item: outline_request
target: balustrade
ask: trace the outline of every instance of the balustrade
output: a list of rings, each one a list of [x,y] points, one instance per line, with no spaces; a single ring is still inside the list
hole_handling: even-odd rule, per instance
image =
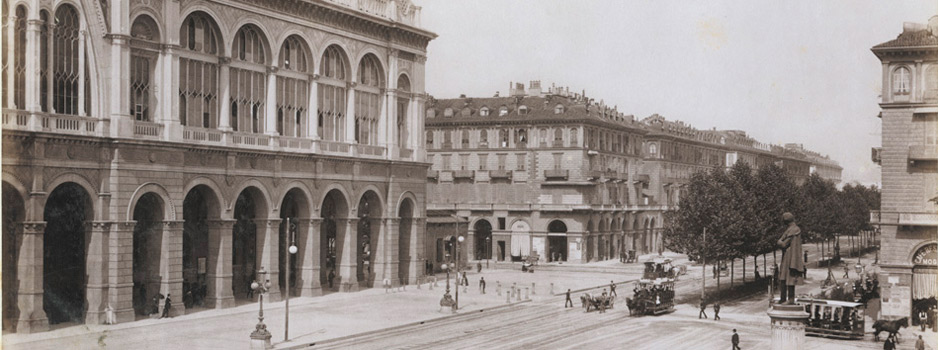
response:
[[[92,135],[96,132],[99,121],[97,118],[70,115],[50,114],[39,115],[41,130],[47,132],[86,135]]]
[[[187,141],[199,143],[221,143],[223,139],[223,134],[220,130],[192,127],[184,127],[183,132],[183,139]]]
[[[161,138],[163,131],[163,125],[156,123],[140,121],[134,121],[134,135],[140,137]]]

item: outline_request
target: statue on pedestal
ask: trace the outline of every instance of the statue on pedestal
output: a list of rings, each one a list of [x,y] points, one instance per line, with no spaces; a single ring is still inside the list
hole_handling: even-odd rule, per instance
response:
[[[780,282],[779,287],[781,290],[780,302],[785,303],[789,305],[794,304],[795,294],[795,285],[805,276],[806,270],[804,262],[801,258],[802,254],[802,248],[801,229],[797,226],[793,214],[787,212],[783,214],[783,220],[788,226],[778,241],[779,247],[783,250],[783,254],[780,266],[779,277]]]

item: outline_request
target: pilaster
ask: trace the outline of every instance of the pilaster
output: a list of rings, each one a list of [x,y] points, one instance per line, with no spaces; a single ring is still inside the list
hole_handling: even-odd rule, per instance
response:
[[[278,302],[282,298],[279,285],[279,230],[281,218],[270,218],[268,219],[255,219],[257,230],[256,241],[257,247],[256,266],[265,268],[268,273],[266,278],[270,279],[270,285],[268,295],[268,301],[273,302]]]
[[[23,222],[18,232],[23,232],[19,237],[21,241],[17,258],[17,269],[18,285],[17,298],[18,316],[16,324],[16,332],[22,334],[47,331],[49,327],[48,320],[43,307],[43,264],[44,250],[43,239],[46,223],[41,221]]]
[[[182,259],[183,231],[183,221],[164,221],[162,224],[162,235],[160,261],[160,293],[172,297],[175,301],[170,311],[170,316],[176,316],[185,314],[185,308],[183,305],[183,263]],[[164,306],[162,302],[159,306],[161,314]]]
[[[113,223],[93,223],[93,225],[99,225],[101,230],[108,226],[107,244],[108,248],[107,260],[108,296],[107,301],[115,312],[116,323],[135,321],[135,316],[133,305],[133,234],[136,221],[126,221]],[[91,272],[89,267],[89,278]]]
[[[235,307],[235,302],[232,287],[232,231],[237,220],[209,220],[209,238],[208,242],[209,250],[207,261],[207,277],[206,305],[217,309]]]
[[[277,79],[276,72],[278,71],[278,67],[274,66],[268,66],[266,72],[267,84],[265,111],[265,128],[264,133],[271,136],[278,136],[281,134],[277,129],[277,125],[279,121],[279,116],[277,112]],[[285,124],[280,126],[285,129]],[[284,119],[283,124],[287,123]]]
[[[339,257],[337,267],[336,281],[340,287],[340,291],[347,292],[357,291],[359,288],[359,282],[357,276],[357,262],[358,258],[357,239],[357,218],[335,218],[337,228],[336,239],[341,245],[338,249],[337,253]]]
[[[298,259],[296,279],[297,277],[296,285],[299,290],[297,294],[305,297],[322,295],[321,276],[321,250],[323,246],[320,235],[322,218],[313,218],[311,219],[300,219],[296,238],[298,251],[296,258]]]

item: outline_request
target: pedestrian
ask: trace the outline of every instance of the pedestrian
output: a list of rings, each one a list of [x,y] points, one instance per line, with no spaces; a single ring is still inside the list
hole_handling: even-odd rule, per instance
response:
[[[391,288],[391,282],[389,278],[385,278],[384,280],[383,278],[383,284],[386,293],[389,293]]]
[[[153,298],[150,311],[148,314],[148,316],[159,313],[159,300],[163,298],[163,294],[158,293],[157,294],[153,296]]]
[[[733,329],[733,334],[731,340],[733,346],[733,350],[742,350],[739,346],[740,339],[736,329]]]
[[[915,346],[915,350],[925,350],[925,345],[923,340],[922,335],[919,335],[917,340],[916,341]]]
[[[477,262],[477,273],[481,273],[482,269],[482,267],[481,262]]]
[[[480,277],[480,281],[479,284],[481,291],[482,294],[485,294],[485,291],[486,283],[484,279],[484,277]]]
[[[599,301],[599,313],[605,313],[606,311],[606,306],[607,294],[604,288]]]
[[[924,333],[927,324],[928,314],[925,310],[920,310],[918,314],[919,320],[920,328]]]
[[[891,337],[888,337],[884,343],[883,349],[886,350],[895,350],[895,344],[892,339]]]
[[[844,269],[844,276],[843,274],[842,278],[847,279],[849,278],[849,267],[845,265],[843,269]]]
[[[804,261],[805,265],[808,261],[808,252],[806,249],[803,254]]]
[[[718,268],[716,264],[715,263],[712,267],[712,274],[714,279],[716,279],[718,274]]]
[[[113,307],[112,307],[111,303],[108,303],[105,309],[106,319],[105,323],[109,325],[115,324],[116,323],[116,319]]]
[[[757,263],[754,264],[755,270],[754,268],[755,279],[757,280],[761,279],[760,273],[759,272],[759,268]]]
[[[333,289],[334,281],[335,277],[336,277],[334,269],[330,269],[328,276],[328,284],[330,289]]]
[[[431,267],[430,263],[428,259],[425,259],[425,275],[430,275],[431,273]]]
[[[704,319],[708,318],[706,312],[706,301],[703,299],[701,299],[699,307],[700,309],[698,316],[698,319],[704,318]]]
[[[463,285],[468,287],[469,285],[468,274],[467,272],[463,272],[462,279],[463,277]]]
[[[571,289],[568,289],[566,293],[565,309],[566,309],[568,304],[570,308],[574,307],[573,304],[571,297]]]
[[[616,286],[614,282],[612,281],[610,281],[610,296],[615,297],[617,297]]]
[[[429,270],[428,275],[433,275],[435,272],[434,268],[434,264],[431,262],[429,262]]]
[[[167,293],[164,304],[164,308],[162,314],[160,318],[168,317],[172,317],[170,316],[171,306],[171,294]]]
[[[714,315],[714,319],[712,320],[720,320],[719,311],[720,313],[721,306],[718,301],[713,305]]]

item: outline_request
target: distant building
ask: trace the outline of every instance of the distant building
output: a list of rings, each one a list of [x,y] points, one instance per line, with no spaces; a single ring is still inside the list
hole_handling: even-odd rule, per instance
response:
[[[830,178],[839,181],[841,168],[835,162],[800,148],[794,149],[760,143],[741,131],[699,130],[689,125],[654,115],[640,121],[582,93],[571,93],[569,88],[552,86],[544,88],[539,81],[532,81],[527,88],[522,84],[509,84],[509,97],[480,98],[463,96],[455,99],[431,100],[426,111],[426,137],[427,161],[432,163],[427,192],[427,255],[436,266],[453,258],[457,233],[467,235],[467,240],[460,248],[467,260],[516,261],[535,254],[543,262],[561,261],[582,262],[622,258],[630,250],[642,254],[663,252],[664,211],[675,209],[693,172],[729,167],[739,161],[750,163],[756,169],[766,164],[779,164],[800,183],[810,175],[812,167],[830,169]]]
[[[882,171],[882,196],[881,211],[872,213],[871,221],[881,227],[881,242],[880,263],[883,272],[879,276],[882,289],[882,315],[887,318],[909,317],[926,299],[938,297],[938,251],[938,143],[938,15],[930,19],[927,25],[905,23],[902,32],[896,39],[874,46],[871,51],[882,61],[882,98],[880,102],[882,127],[882,148],[873,150],[873,159],[880,163]]]

